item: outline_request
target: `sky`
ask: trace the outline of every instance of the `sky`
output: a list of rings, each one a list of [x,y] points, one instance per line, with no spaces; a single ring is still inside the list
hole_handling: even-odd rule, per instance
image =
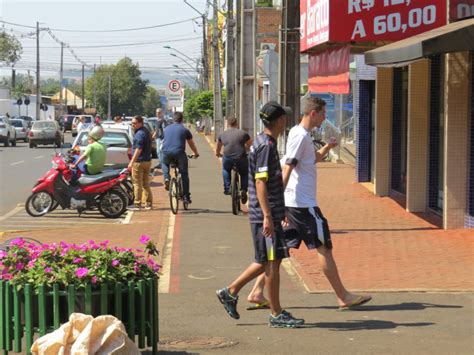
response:
[[[49,28],[57,40],[67,43],[76,54],[79,59],[88,65],[113,64],[125,56],[130,57],[134,62],[138,62],[143,71],[155,72],[159,70],[174,73],[173,64],[190,71],[189,58],[180,59],[169,55],[174,53],[183,58],[181,51],[196,62],[201,57],[202,37],[201,21],[199,14],[181,0],[139,0],[135,1],[99,0],[56,0],[52,1],[30,0],[0,0],[0,20],[17,24],[35,27],[38,20],[42,28]],[[18,73],[26,73],[26,69],[36,70],[36,38],[30,34],[36,29],[0,23],[6,31],[17,36],[23,47],[22,59],[15,65]],[[40,53],[42,77],[54,77],[59,79],[60,55],[60,46],[47,31],[42,31],[40,37]],[[64,70],[80,70],[81,65],[65,47],[64,54]],[[99,32],[103,31],[155,26],[181,21],[185,22],[168,26],[144,30],[113,32]],[[202,13],[207,10],[206,0],[187,0]],[[7,76],[10,71],[4,68],[0,73]],[[93,31],[95,32],[68,32],[72,30]],[[166,45],[174,48],[178,51],[162,48]],[[143,42],[154,42],[151,44],[134,45]],[[97,46],[93,48],[84,48],[84,46]],[[209,16],[213,15],[209,6]],[[100,46],[120,45],[111,47]]]

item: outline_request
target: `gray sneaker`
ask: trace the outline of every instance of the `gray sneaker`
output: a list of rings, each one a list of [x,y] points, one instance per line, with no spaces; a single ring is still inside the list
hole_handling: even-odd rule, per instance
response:
[[[304,324],[304,319],[298,319],[293,317],[292,314],[284,310],[282,310],[280,314],[277,316],[270,315],[269,321],[269,325],[270,327],[279,328],[295,328],[299,327]]]
[[[232,296],[229,291],[227,287],[222,288],[216,291],[216,294],[219,300],[224,306],[225,309],[229,315],[230,316],[235,319],[239,319],[240,317],[239,313],[237,312],[237,308],[238,296]]]

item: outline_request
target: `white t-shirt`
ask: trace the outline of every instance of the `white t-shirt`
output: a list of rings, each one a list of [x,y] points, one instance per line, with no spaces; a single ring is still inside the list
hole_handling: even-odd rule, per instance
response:
[[[288,164],[292,164],[294,168],[290,176],[285,192],[285,206],[290,207],[308,208],[317,206],[316,189],[317,176],[316,171],[316,157],[311,135],[303,126],[297,125],[290,130],[287,141],[286,153],[283,159],[283,163]]]

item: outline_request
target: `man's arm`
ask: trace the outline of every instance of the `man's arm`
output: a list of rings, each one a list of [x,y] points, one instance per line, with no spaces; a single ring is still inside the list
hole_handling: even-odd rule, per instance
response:
[[[217,143],[215,154],[218,157],[222,156],[221,155],[222,143],[223,142],[219,141]]]
[[[256,178],[256,185],[257,197],[264,216],[263,227],[263,235],[266,237],[273,237],[274,233],[274,229],[273,222],[271,214],[271,211],[268,200],[268,194],[266,184],[266,179]]]
[[[130,161],[128,165],[128,170],[132,170],[133,165],[140,155],[142,151],[142,148],[136,148],[131,160]]]
[[[189,139],[188,141],[187,139],[187,142],[190,148],[193,152],[196,157],[200,155],[199,154],[197,148],[193,139]]]
[[[316,161],[319,162],[323,161],[324,157],[328,154],[331,149],[337,146],[337,143],[335,142],[333,143],[328,143],[323,147],[317,151],[316,152]]]
[[[294,168],[294,165],[289,164],[285,164],[283,167],[283,181],[284,189],[285,189],[287,185],[292,172]]]

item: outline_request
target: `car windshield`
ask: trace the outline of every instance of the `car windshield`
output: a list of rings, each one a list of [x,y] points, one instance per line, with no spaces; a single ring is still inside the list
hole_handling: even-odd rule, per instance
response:
[[[129,148],[130,142],[128,138],[126,133],[122,132],[117,132],[105,131],[104,137],[99,141],[108,146]],[[87,132],[82,132],[77,141],[77,145],[81,146],[88,146],[88,136]]]
[[[11,120],[12,125],[15,127],[21,127],[19,128],[23,127],[23,124],[21,120]]]
[[[35,122],[32,129],[34,130],[39,129],[56,129],[56,126],[54,122],[48,121],[38,121],[40,122]]]

